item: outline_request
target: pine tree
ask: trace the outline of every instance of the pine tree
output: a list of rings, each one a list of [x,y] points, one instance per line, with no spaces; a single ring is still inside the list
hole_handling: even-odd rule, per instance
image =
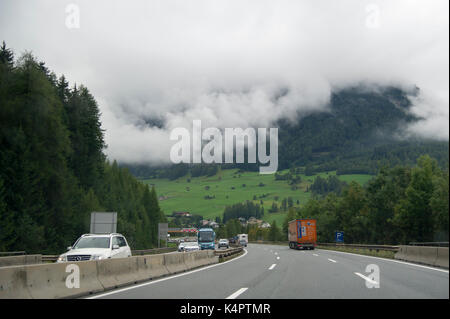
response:
[[[406,189],[406,198],[400,201],[396,208],[396,214],[395,219],[396,225],[404,230],[404,241],[410,241],[425,242],[433,240],[433,218],[432,209],[430,205],[434,187],[433,182],[433,175],[436,174],[437,167],[437,163],[428,156],[421,156],[418,160],[418,166],[412,170],[410,183]]]
[[[442,241],[448,241],[449,235],[449,173],[448,168],[446,171],[439,175],[435,177],[433,182],[434,188],[432,196],[430,200],[430,206],[432,211],[434,222],[436,235],[433,240]]]
[[[66,108],[68,127],[70,131],[70,138],[73,151],[69,159],[69,163],[75,174],[80,180],[82,187],[87,189],[96,185],[102,177],[103,173],[103,162],[105,158],[103,151],[105,147],[101,126],[99,110],[97,104],[92,96],[86,88],[82,85],[78,90],[75,86],[72,91],[68,93],[64,77],[59,81],[60,89],[59,95],[68,96]]]
[[[118,211],[118,231],[124,234],[132,247],[149,248],[157,244],[157,222],[168,221],[159,207],[155,189],[150,192],[147,186],[135,179],[125,168],[121,168],[115,161],[111,164],[105,160],[103,134],[98,106],[94,98],[85,87],[75,85],[71,90],[64,75],[58,79],[42,62],[38,62],[30,53],[25,53],[14,65],[12,52],[3,43],[0,52],[0,250],[25,250],[29,253],[37,252],[55,254],[59,253],[82,234],[89,231],[90,213],[94,211]]]
[[[2,45],[0,48],[0,64],[2,64],[11,69],[13,67],[14,61],[14,55],[11,49],[9,49],[6,47],[5,40],[4,42],[3,40]]]

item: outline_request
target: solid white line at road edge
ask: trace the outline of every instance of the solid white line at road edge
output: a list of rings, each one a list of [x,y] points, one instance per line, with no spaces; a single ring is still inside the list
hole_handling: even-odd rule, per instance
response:
[[[315,256],[320,256],[317,254],[312,254]]]
[[[178,274],[172,276],[159,279],[141,284],[136,285],[129,287],[120,289],[110,292],[97,295],[91,297],[83,298],[86,299],[95,299],[109,295],[118,293],[133,289],[138,288],[149,285],[159,282],[172,279],[175,278],[193,273],[200,271],[218,266],[234,261],[243,257],[249,252],[244,248],[244,254],[242,254],[242,255],[227,261],[220,263],[215,264],[197,269],[191,271]]]
[[[328,260],[334,263],[336,263],[336,261],[332,259],[328,258]]]
[[[273,264],[267,269],[272,270],[274,267],[275,269],[276,264]]]
[[[353,273],[367,281],[368,282],[376,285],[377,284],[379,283],[373,280],[368,277],[365,276],[360,273],[356,272]]]
[[[322,251],[333,252],[337,253],[346,254],[362,257],[370,258],[375,259],[402,264],[428,269],[443,272],[448,274],[450,272],[447,270],[442,269],[421,265],[407,262],[396,260],[385,258],[378,257],[365,255],[351,253],[329,250],[322,249]]]
[[[240,295],[247,290],[249,289],[247,288],[242,288],[240,289],[231,295],[226,298],[227,299],[234,299],[238,297]]]

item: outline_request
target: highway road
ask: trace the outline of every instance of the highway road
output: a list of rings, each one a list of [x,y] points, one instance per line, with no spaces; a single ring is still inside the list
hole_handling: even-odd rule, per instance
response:
[[[290,249],[286,246],[249,244],[244,254],[232,260],[172,276],[91,296],[88,298],[120,298],[197,299],[281,299],[288,298],[311,299],[342,299],[349,298],[356,299],[439,298],[449,299],[449,274],[448,270],[379,258],[317,249],[304,251]],[[375,265],[379,270],[379,279],[366,271],[367,265]]]

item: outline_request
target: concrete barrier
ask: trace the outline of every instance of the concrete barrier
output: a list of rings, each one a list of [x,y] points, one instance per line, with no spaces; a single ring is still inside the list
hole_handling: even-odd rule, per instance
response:
[[[399,248],[396,254],[395,255],[395,259],[404,260],[407,258],[407,246],[399,246]]]
[[[208,260],[209,264],[211,264],[218,263],[219,262],[219,258],[220,257],[216,256],[215,251],[211,250],[208,250]]]
[[[418,262],[421,263],[430,265],[434,265],[436,264],[437,252],[437,248],[439,247],[420,247],[419,251],[419,255]]]
[[[395,255],[395,259],[419,263],[428,265],[449,268],[449,262],[448,247],[441,247],[419,246],[407,246],[403,245],[399,247],[398,251]]]
[[[205,265],[209,265],[210,261],[208,257],[208,252],[206,251],[192,251],[194,252],[185,253],[184,256],[184,262],[187,268],[188,269],[192,269],[200,267]]]
[[[0,299],[27,299],[32,298],[27,288],[27,278],[26,271],[24,266],[12,266],[10,267],[6,267],[0,268]]]
[[[185,263],[184,262],[184,255],[189,253],[166,253],[168,254],[163,254],[164,258],[164,263],[166,267],[171,274],[173,274],[185,271],[188,269]]]
[[[42,263],[42,255],[38,254],[34,255],[28,255],[12,256],[0,257],[0,267],[19,265],[38,264]]]
[[[137,277],[138,275],[139,280],[148,280],[153,279],[164,276],[170,274],[164,263],[164,255],[145,255],[143,256],[139,256],[137,257],[138,271]]]
[[[218,256],[216,256],[213,250],[208,250],[205,255],[202,255],[198,256],[200,262],[202,266],[204,265],[208,265],[218,263],[219,259]]]
[[[102,285],[97,278],[97,266],[95,261],[84,261],[80,262],[61,263],[34,265],[25,266],[26,274],[26,284],[32,299],[48,299],[74,297],[102,291],[104,290]],[[79,272],[79,287],[71,287],[70,284],[72,282],[68,276],[74,276],[77,274],[70,268],[74,265],[78,266]]]
[[[435,266],[443,267],[445,268],[449,268],[449,248],[447,247],[438,247],[437,250],[437,257],[435,262]]]
[[[0,267],[0,299],[9,298],[59,298],[76,297],[90,294],[131,284],[185,271],[218,262],[213,250],[184,253],[174,253],[154,255],[134,256],[129,258],[111,259],[95,261],[88,261],[44,264]],[[71,288],[69,276],[75,276],[70,266],[77,265],[79,270],[79,287]]]
[[[208,255],[201,251],[193,251],[191,252],[184,253],[184,264],[186,265],[186,269],[192,269],[196,268],[200,266],[200,262],[199,262],[201,255]]]
[[[98,279],[102,285],[106,290],[111,289],[138,282],[142,280],[138,274],[138,257],[127,257],[129,258],[106,259],[97,261],[97,273]]]
[[[403,260],[415,262],[420,262],[420,253],[419,248],[421,247],[415,246],[407,246],[406,249],[406,255],[403,256],[402,259]],[[394,258],[396,258],[395,255]]]

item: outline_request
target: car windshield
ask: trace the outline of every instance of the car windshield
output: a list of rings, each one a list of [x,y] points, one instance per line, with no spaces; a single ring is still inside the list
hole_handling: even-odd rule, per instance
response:
[[[207,232],[199,232],[198,239],[199,242],[211,242],[213,239],[213,232],[209,232],[211,231]]]
[[[77,242],[73,248],[73,249],[92,248],[109,248],[110,246],[110,238],[108,237],[86,237],[82,238]]]

